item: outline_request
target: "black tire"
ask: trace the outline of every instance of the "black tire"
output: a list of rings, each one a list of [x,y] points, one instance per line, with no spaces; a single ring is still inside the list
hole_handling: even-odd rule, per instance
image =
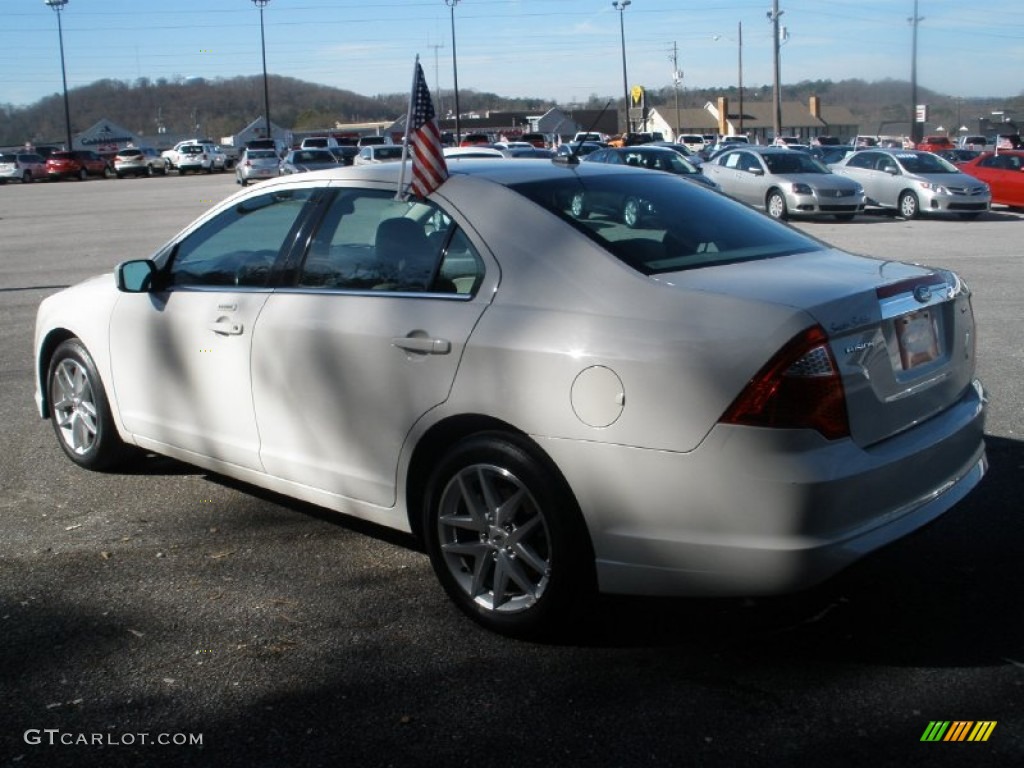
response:
[[[898,201],[898,212],[901,217],[908,220],[915,219],[919,216],[920,212],[919,202],[916,194],[910,191],[905,191],[900,194]]]
[[[786,204],[785,198],[782,193],[777,190],[771,190],[766,199],[766,210],[771,217],[780,220],[786,220],[788,217],[788,210]]]
[[[30,171],[26,171],[22,177],[22,184],[32,183],[33,179],[32,173]]]
[[[81,467],[100,471],[110,469],[125,462],[131,452],[117,432],[102,383],[91,356],[78,339],[70,339],[57,346],[48,368],[46,383],[50,419],[59,444],[69,458]]]
[[[87,170],[84,167],[79,170],[78,176],[79,180],[83,181],[87,180],[88,176]]]
[[[527,441],[509,433],[482,433],[468,437],[454,446],[435,468],[428,483],[422,519],[423,536],[434,570],[448,595],[462,611],[486,628],[510,636],[532,638],[554,635],[594,592],[594,559],[580,511],[561,476],[539,457]]]

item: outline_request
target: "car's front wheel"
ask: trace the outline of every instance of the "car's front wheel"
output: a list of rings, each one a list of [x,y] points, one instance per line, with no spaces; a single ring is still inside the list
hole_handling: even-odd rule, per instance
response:
[[[51,421],[60,446],[71,460],[82,467],[94,470],[109,469],[124,461],[130,451],[118,434],[101,381],[91,356],[78,339],[69,339],[59,345],[51,359],[47,375],[47,394]]]
[[[536,637],[556,631],[568,617],[570,610],[583,605],[593,590],[593,557],[578,508],[561,477],[538,456],[525,440],[511,434],[483,433],[467,438],[453,447],[435,468],[428,484],[421,527],[434,570],[451,599],[474,620],[493,631],[520,637]]]
[[[899,196],[898,207],[899,213],[901,217],[908,220],[917,218],[919,211],[919,204],[917,195],[910,191],[905,191]]]
[[[766,208],[769,215],[773,218],[781,220],[785,220],[788,216],[788,212],[785,199],[781,192],[774,190],[769,193],[766,203]]]

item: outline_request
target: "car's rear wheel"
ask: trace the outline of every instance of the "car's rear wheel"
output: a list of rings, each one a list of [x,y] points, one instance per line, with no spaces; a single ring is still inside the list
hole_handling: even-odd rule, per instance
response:
[[[579,511],[562,478],[535,454],[527,442],[511,434],[483,433],[466,438],[454,446],[435,468],[428,483],[421,527],[434,570],[449,596],[470,617],[491,630],[520,637],[547,635],[561,627],[572,607],[581,606],[593,591],[593,557]]]
[[[118,434],[101,381],[92,358],[78,339],[69,339],[59,345],[51,359],[47,375],[47,394],[51,421],[59,443],[67,456],[78,465],[93,470],[108,469],[124,461],[130,451]]]
[[[623,207],[622,218],[627,227],[632,228],[639,226],[642,217],[641,210],[641,204],[639,200],[631,197],[626,200]]]
[[[777,190],[772,190],[768,195],[766,202],[766,210],[771,217],[780,220],[784,220],[788,218],[788,212],[785,199],[782,193]]]
[[[22,183],[30,183],[34,180],[30,171],[25,171],[22,177]]]
[[[87,170],[83,166],[78,173],[79,180],[83,181],[87,180],[88,176]]]
[[[577,192],[572,197],[570,205],[570,211],[575,218],[582,219],[587,219],[590,214],[586,207],[585,195],[581,192]]]
[[[905,219],[915,219],[919,214],[919,202],[916,194],[910,191],[904,191],[900,196],[898,202],[899,215]]]

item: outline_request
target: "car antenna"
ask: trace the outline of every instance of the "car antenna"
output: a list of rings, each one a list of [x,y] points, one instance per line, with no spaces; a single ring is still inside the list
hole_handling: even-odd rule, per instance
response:
[[[561,157],[557,156],[554,158],[555,162],[560,162],[569,165],[578,165],[580,161],[578,154],[584,140],[582,138],[579,142],[575,142],[576,146],[572,148],[569,155]],[[592,132],[612,102],[610,98],[588,128],[584,135],[588,135]]]

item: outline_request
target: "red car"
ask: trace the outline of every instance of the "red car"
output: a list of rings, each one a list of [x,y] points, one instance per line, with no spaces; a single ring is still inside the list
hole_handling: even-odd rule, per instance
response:
[[[992,202],[1015,207],[1024,207],[1024,150],[1002,150],[998,152],[986,152],[967,162],[958,165],[959,170],[987,183],[991,190]]]
[[[95,152],[87,150],[77,150],[73,151],[61,151],[53,152],[46,161],[46,169],[48,177],[52,180],[63,178],[76,178],[84,180],[89,176],[108,177],[113,173],[108,161]]]
[[[489,145],[491,142],[490,137],[482,133],[471,133],[463,136],[459,146],[462,147],[482,146]]]
[[[917,144],[915,148],[919,150],[935,152],[946,150],[953,149],[954,145],[950,139],[946,136],[934,135],[936,136],[925,136],[921,142]]]

